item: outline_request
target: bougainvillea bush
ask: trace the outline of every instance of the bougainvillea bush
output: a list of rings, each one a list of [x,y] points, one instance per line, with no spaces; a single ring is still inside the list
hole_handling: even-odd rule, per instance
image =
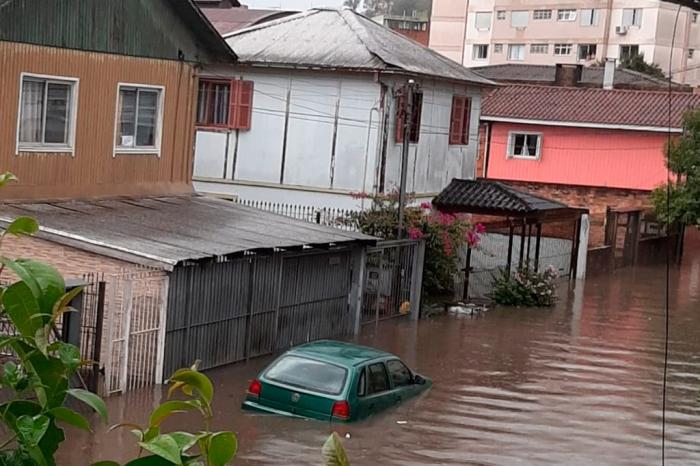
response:
[[[423,291],[428,299],[453,294],[454,275],[459,272],[459,252],[462,247],[478,247],[480,236],[486,230],[482,224],[473,225],[465,215],[456,215],[444,213],[434,210],[429,202],[418,205],[410,205],[415,200],[408,198],[408,205],[404,210],[406,236],[411,239],[424,239],[426,243],[423,283]],[[368,210],[350,213],[344,221],[348,224],[353,225],[363,233],[389,240],[398,238],[398,225],[399,209],[398,192],[384,195],[373,195],[357,194],[356,197],[364,197],[372,200],[372,207]]]
[[[506,270],[493,281],[493,299],[498,304],[510,306],[529,307],[550,307],[557,301],[556,286],[557,270],[551,265],[542,272],[538,272],[526,264],[510,275]]]

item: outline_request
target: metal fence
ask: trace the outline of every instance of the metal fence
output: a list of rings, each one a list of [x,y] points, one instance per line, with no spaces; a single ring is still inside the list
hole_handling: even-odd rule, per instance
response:
[[[420,288],[422,284],[422,273],[424,249],[424,243],[420,241],[405,240],[403,241],[385,241],[367,250],[364,290],[361,321],[365,323],[377,322],[389,318],[405,316],[417,311],[420,299]]]
[[[281,215],[309,222],[341,229],[349,231],[356,231],[358,228],[346,221],[352,210],[335,208],[323,208],[293,204],[277,203],[265,201],[247,200],[236,198],[235,202],[245,206],[251,207]]]

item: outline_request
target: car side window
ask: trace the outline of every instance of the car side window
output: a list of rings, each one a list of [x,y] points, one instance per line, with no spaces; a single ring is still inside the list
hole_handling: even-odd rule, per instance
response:
[[[396,359],[387,362],[387,367],[394,387],[398,387],[403,386],[410,385],[412,381],[412,377],[411,372],[400,360]]]
[[[383,363],[376,363],[368,366],[367,369],[368,376],[367,387],[367,394],[369,395],[385,391],[389,389],[389,385],[387,373]]]
[[[357,396],[361,396],[359,397],[365,396],[366,392],[366,373],[365,369],[362,369],[362,370],[359,377],[357,388]]]

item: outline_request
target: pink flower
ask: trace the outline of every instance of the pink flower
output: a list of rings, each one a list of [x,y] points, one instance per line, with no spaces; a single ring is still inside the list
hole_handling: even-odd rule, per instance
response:
[[[466,240],[470,248],[471,247],[477,247],[480,241],[480,238],[477,233],[469,229],[466,233]]]
[[[455,218],[453,215],[440,212],[438,218],[439,223],[444,226],[450,226],[454,222]]]
[[[412,227],[408,229],[408,235],[411,240],[421,239],[425,237],[425,235],[421,229],[414,227]]]
[[[368,198],[371,196],[367,193],[359,192],[353,192],[349,194],[351,195],[350,196],[355,199],[363,199]]]
[[[424,209],[432,210],[432,206],[431,202],[424,202],[420,204],[420,206],[423,210]]]
[[[474,229],[475,229],[476,233],[481,234],[485,233],[486,232],[486,228],[483,224],[479,223],[477,223]]]
[[[453,246],[450,239],[449,234],[445,231],[442,232],[443,248],[444,252],[446,256],[450,257],[453,253]]]

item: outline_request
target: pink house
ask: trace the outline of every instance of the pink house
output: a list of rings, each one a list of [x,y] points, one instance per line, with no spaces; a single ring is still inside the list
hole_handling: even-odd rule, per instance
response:
[[[495,90],[485,99],[482,109],[481,152],[477,170],[480,177],[505,181],[571,205],[590,209],[592,223],[601,222],[606,207],[641,207],[649,204],[649,192],[667,180],[664,152],[669,130],[674,134],[682,133],[682,118],[685,111],[700,107],[700,96],[688,93],[671,93],[670,119],[668,92],[526,85],[508,85]]]

